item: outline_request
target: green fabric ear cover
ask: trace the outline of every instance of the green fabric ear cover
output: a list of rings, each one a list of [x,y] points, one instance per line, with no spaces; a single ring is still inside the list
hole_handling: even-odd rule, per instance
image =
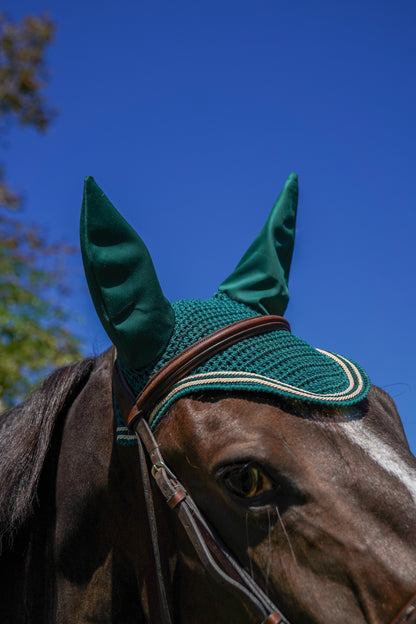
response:
[[[298,181],[296,173],[292,173],[288,178],[282,191],[275,203],[271,212],[264,226],[231,275],[220,285],[219,290],[226,293],[233,299],[241,303],[245,303],[261,313],[283,315],[289,301],[288,284],[288,279],[294,244],[297,205],[298,197]]]
[[[175,321],[173,308],[163,295],[149,252],[141,239],[114,207],[91,177],[87,177],[85,181],[80,228],[81,249],[87,281],[93,302],[102,324],[108,335],[117,348],[119,357],[125,366],[135,369],[143,368],[157,360],[166,347],[172,333]]]

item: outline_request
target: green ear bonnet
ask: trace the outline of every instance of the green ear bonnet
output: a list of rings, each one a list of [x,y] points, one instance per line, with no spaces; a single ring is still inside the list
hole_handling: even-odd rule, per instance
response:
[[[163,296],[151,259],[143,242],[116,210],[91,178],[86,179],[81,220],[81,246],[88,285],[100,320],[116,347],[122,370],[133,391],[138,396],[152,375],[172,358],[203,337],[238,320],[264,314],[284,315],[288,300],[288,278],[294,242],[298,190],[296,174],[290,175],[265,225],[230,277],[223,282],[214,296],[207,300],[181,300],[170,304]],[[149,416],[152,429],[158,424],[171,405],[181,397],[207,390],[228,391],[239,390],[268,393],[322,405],[351,405],[365,399],[370,387],[369,378],[363,369],[349,359],[314,348],[287,331],[279,330],[246,339],[216,355],[179,382]],[[136,440],[122,424],[116,405],[118,420],[118,443],[127,444]]]

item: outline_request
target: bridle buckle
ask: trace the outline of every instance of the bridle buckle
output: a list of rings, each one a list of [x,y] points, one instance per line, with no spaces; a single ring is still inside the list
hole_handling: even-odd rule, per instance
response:
[[[152,476],[156,479],[156,476],[159,471],[163,469],[170,478],[176,482],[178,482],[178,480],[176,476],[163,461],[157,461],[152,465],[151,472]]]

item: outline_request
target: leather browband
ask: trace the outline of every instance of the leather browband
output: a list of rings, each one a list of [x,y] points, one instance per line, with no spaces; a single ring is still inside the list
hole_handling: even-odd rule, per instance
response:
[[[152,376],[142,392],[134,401],[134,405],[126,418],[123,412],[123,418],[127,427],[132,429],[138,418],[147,416],[151,410],[168,392],[174,385],[196,368],[218,353],[246,338],[277,330],[290,331],[290,326],[287,320],[279,316],[268,315],[251,317],[236,322],[212,333],[198,341],[167,362],[161,369]]]

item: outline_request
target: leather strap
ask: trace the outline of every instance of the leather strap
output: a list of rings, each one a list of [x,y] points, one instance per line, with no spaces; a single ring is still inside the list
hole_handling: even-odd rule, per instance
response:
[[[289,624],[289,622],[252,578],[228,551],[206,522],[192,498],[175,476],[165,464],[158,445],[146,421],[142,419],[137,424],[136,429],[139,445],[143,444],[146,449],[153,464],[152,469],[152,474],[164,498],[175,511],[191,542],[204,568],[216,582],[225,587],[239,600],[249,605],[262,624]],[[164,583],[162,574],[159,582]]]
[[[203,566],[216,582],[224,586],[239,600],[249,604],[256,613],[261,624],[289,624],[265,593],[227,550],[206,522],[192,498],[166,465],[156,441],[145,418],[153,406],[168,392],[170,388],[197,367],[218,353],[246,338],[267,332],[279,330],[290,331],[290,326],[282,316],[257,316],[242,320],[216,331],[192,345],[170,361],[151,378],[141,395],[135,398],[121,371],[119,364],[115,360],[113,374],[113,390],[124,421],[131,429],[135,429],[138,442],[145,501],[152,543],[162,624],[171,624],[171,618],[161,563],[156,521],[147,462],[143,452],[145,448],[152,465],[151,472],[162,494],[171,509],[175,510]]]
[[[185,377],[193,370],[220,352],[246,338],[277,330],[290,331],[290,326],[287,320],[279,316],[268,315],[251,317],[236,322],[212,333],[198,341],[173,358],[154,375],[150,379],[143,391],[136,399],[133,407],[129,413],[125,422],[127,427],[133,428],[136,420],[149,414],[151,410],[169,391],[175,384]]]
[[[158,602],[162,624],[172,624],[169,605],[163,573],[160,553],[158,532],[156,516],[154,508],[152,491],[145,450],[139,437],[138,439],[139,459],[145,503],[152,546],[156,577],[156,581],[158,596]]]

